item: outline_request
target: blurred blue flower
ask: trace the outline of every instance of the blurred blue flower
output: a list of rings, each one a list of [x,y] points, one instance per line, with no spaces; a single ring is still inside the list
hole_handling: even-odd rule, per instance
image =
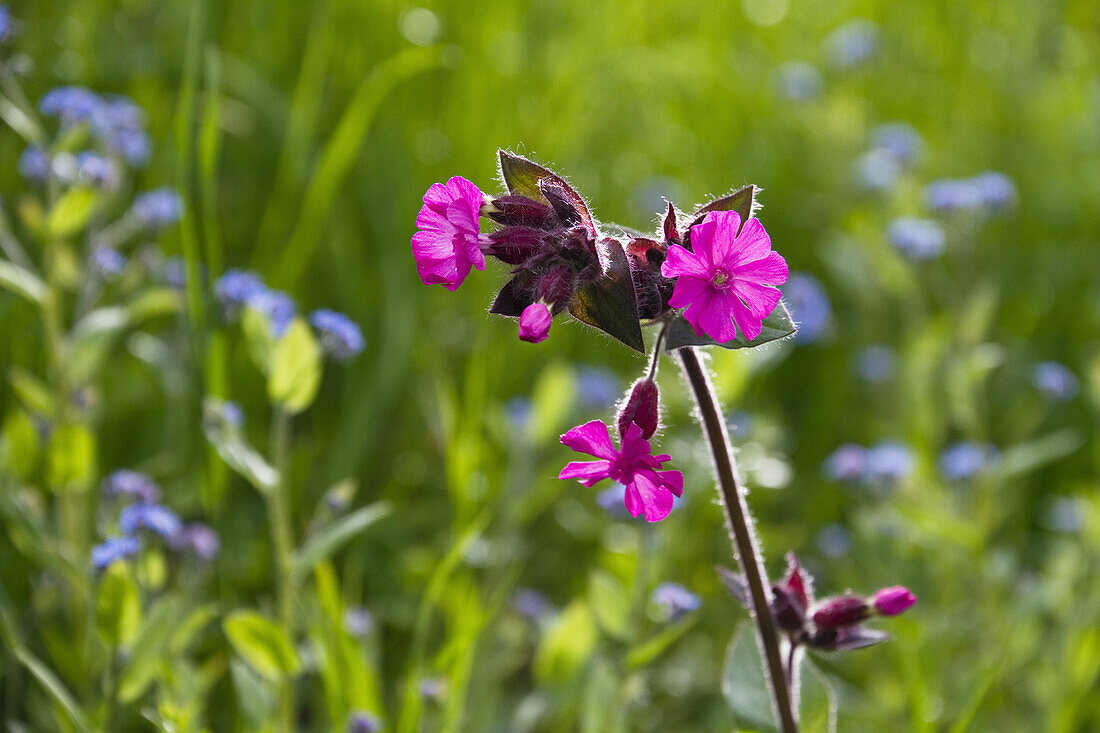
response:
[[[783,300],[798,328],[794,338],[801,343],[814,343],[819,341],[827,334],[832,318],[831,304],[825,290],[817,279],[805,273],[792,273],[782,288]]]
[[[101,188],[113,189],[119,184],[121,176],[116,164],[111,160],[93,152],[82,152],[75,157],[76,169],[76,179],[81,183]]]
[[[865,477],[870,480],[891,483],[899,481],[909,476],[912,472],[914,465],[914,457],[911,449],[902,443],[894,441],[883,441],[868,449],[866,459]]]
[[[169,188],[161,188],[146,192],[136,197],[131,208],[131,214],[140,226],[151,228],[160,228],[175,224],[181,218],[183,211],[183,201],[175,191]]]
[[[131,557],[139,552],[141,548],[140,540],[135,537],[124,536],[109,538],[102,543],[93,547],[91,551],[91,562],[94,569],[101,570],[107,567],[115,561]]]
[[[945,245],[945,235],[942,227],[935,221],[911,217],[900,217],[890,223],[887,233],[888,238],[893,246],[904,256],[913,260],[924,260],[938,256],[943,252]]]
[[[728,415],[726,422],[728,430],[732,436],[743,439],[751,432],[754,422],[753,416],[748,412],[744,410],[736,410]]]
[[[831,480],[853,482],[861,479],[864,475],[867,463],[867,449],[854,443],[848,443],[840,446],[826,459],[823,465],[823,473]]]
[[[855,167],[856,179],[861,187],[868,190],[879,191],[891,188],[898,182],[902,173],[902,166],[898,159],[888,150],[881,148],[875,148],[863,154],[856,162]]]
[[[506,401],[504,407],[509,421],[512,427],[517,430],[525,430],[529,423],[532,413],[532,403],[530,399],[522,396],[517,396]]]
[[[611,487],[599,491],[596,496],[596,504],[613,517],[617,519],[624,519],[630,516],[625,506],[624,499],[625,487],[619,483],[614,483]]]
[[[193,553],[199,560],[210,561],[217,557],[220,547],[220,541],[216,532],[210,526],[200,523],[191,523],[183,527],[181,531],[170,537],[172,548],[177,551]]]
[[[824,42],[826,52],[834,65],[843,69],[851,68],[870,60],[879,52],[881,34],[877,25],[866,19],[854,19],[841,26],[828,35]]]
[[[186,286],[187,271],[186,264],[182,257],[175,256],[163,260],[160,264],[160,276],[163,282],[173,288],[182,289]]]
[[[511,608],[520,615],[533,622],[537,622],[549,616],[555,611],[555,607],[544,594],[537,590],[529,588],[520,588],[512,597],[510,601]]]
[[[666,582],[657,586],[651,595],[651,601],[660,608],[666,621],[674,621],[691,611],[698,609],[701,605],[701,599],[682,585],[671,582]]]
[[[1078,532],[1084,524],[1085,514],[1085,504],[1079,497],[1061,496],[1054,499],[1047,510],[1044,523],[1048,528],[1054,531],[1066,533]]]
[[[850,552],[853,545],[851,535],[843,525],[832,523],[821,528],[817,534],[816,543],[823,556],[832,559],[842,557]]]
[[[227,320],[234,320],[239,314],[241,309],[253,299],[268,289],[260,276],[253,272],[232,268],[227,270],[214,282],[213,289],[215,297],[221,307],[223,315]]]
[[[131,500],[149,504],[153,504],[160,500],[161,494],[159,487],[153,479],[146,474],[127,469],[119,469],[106,476],[101,483],[101,489],[106,498],[115,499]]]
[[[365,342],[360,327],[345,314],[327,309],[318,309],[309,316],[310,323],[320,332],[322,348],[339,361],[347,361],[364,351]]]
[[[432,701],[441,701],[446,694],[447,688],[447,681],[441,677],[430,677],[421,681],[419,687],[420,694],[425,698]]]
[[[797,101],[809,101],[819,98],[823,92],[824,83],[822,75],[813,65],[803,62],[788,62],[779,66],[777,70],[777,83],[780,93],[786,98]]]
[[[111,246],[97,246],[92,250],[91,259],[93,268],[100,277],[111,278],[118,275],[124,270],[127,263],[127,258]]]
[[[297,315],[297,304],[290,295],[282,291],[266,289],[257,294],[248,301],[248,306],[256,310],[266,317],[270,324],[273,337],[280,338]]]
[[[0,43],[4,43],[11,39],[16,34],[16,25],[10,14],[8,5],[0,5]]]
[[[608,408],[617,402],[623,390],[623,384],[617,375],[606,369],[589,366],[583,366],[577,369],[577,385],[578,395],[581,405],[588,410],[596,410]]]
[[[34,145],[26,147],[20,158],[18,165],[18,169],[23,178],[29,181],[42,182],[46,180],[50,169],[50,157],[43,149]]]
[[[90,118],[92,131],[106,148],[119,155],[132,166],[139,167],[147,163],[151,150],[151,145],[145,129],[145,113],[132,99],[119,95],[101,99],[94,109]]]
[[[1080,385],[1078,379],[1070,370],[1060,363],[1053,361],[1045,361],[1036,365],[1032,374],[1032,383],[1044,396],[1055,401],[1070,401],[1078,394]]]
[[[879,344],[873,344],[861,348],[857,354],[856,359],[855,370],[858,377],[865,381],[873,383],[880,383],[890,379],[895,375],[897,360],[895,353],[890,347]]]
[[[941,454],[939,458],[939,466],[941,474],[947,481],[965,481],[982,472],[994,466],[999,461],[999,453],[995,447],[989,444],[968,441],[955,443],[947,447]]]
[[[183,528],[181,520],[173,511],[161,505],[153,503],[139,503],[129,505],[123,508],[119,516],[119,526],[123,533],[129,535],[135,534],[140,530],[147,530],[167,540],[174,540]]]
[[[382,722],[374,715],[364,711],[355,711],[349,716],[347,727],[347,733],[377,733],[382,730]]]
[[[245,419],[244,411],[240,404],[234,401],[224,401],[220,407],[220,415],[222,420],[232,427],[239,428],[243,426]]]
[[[872,143],[875,148],[886,150],[899,161],[906,164],[914,162],[919,158],[924,149],[924,141],[920,134],[912,125],[902,122],[891,122],[879,126],[872,133]]]
[[[959,179],[941,179],[928,184],[924,191],[926,206],[932,211],[940,213],[952,213],[962,211],[974,211],[980,208],[983,203],[982,194],[971,180]]]
[[[345,612],[344,617],[344,626],[348,633],[355,637],[360,638],[366,636],[374,629],[375,625],[374,618],[371,612],[367,608],[360,606],[349,607]]]
[[[76,86],[62,86],[50,90],[41,99],[39,109],[44,115],[57,117],[66,125],[82,122],[89,120],[100,103],[100,97],[94,92],[87,88]]]
[[[992,171],[987,171],[976,176],[970,181],[983,205],[992,210],[996,211],[1011,208],[1017,200],[1018,196],[1016,186],[1012,179],[1003,173]]]

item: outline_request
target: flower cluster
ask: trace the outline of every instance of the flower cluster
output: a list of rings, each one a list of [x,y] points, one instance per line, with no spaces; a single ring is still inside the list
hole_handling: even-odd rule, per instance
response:
[[[158,541],[174,552],[191,554],[204,561],[214,560],[220,548],[220,542],[214,530],[202,523],[185,524],[175,512],[160,503],[161,493],[159,486],[147,475],[127,469],[120,469],[105,477],[101,486],[102,495],[108,506],[119,506],[117,528],[120,533],[109,537],[91,549],[91,562],[95,569],[102,570],[114,562],[138,555],[148,541]]]
[[[866,647],[889,639],[888,633],[864,627],[862,623],[876,616],[896,616],[911,608],[918,598],[906,587],[896,586],[881,589],[870,596],[845,595],[832,597],[817,601],[814,596],[813,579],[799,564],[794,554],[788,553],[788,569],[783,578],[772,585],[771,609],[778,626],[786,635],[789,643],[794,647],[803,646],[823,651],[843,651]],[[725,568],[719,568],[724,584],[733,596],[747,608],[751,608],[748,586],[744,577]]]
[[[213,292],[223,318],[226,322],[236,322],[245,308],[251,308],[265,317],[275,338],[281,337],[298,314],[298,305],[290,295],[282,291],[269,288],[257,273],[235,269],[229,269],[213,283]],[[361,353],[365,347],[365,340],[358,325],[344,314],[328,309],[319,309],[309,314],[309,321],[317,331],[322,348],[337,361],[346,362]]]
[[[832,480],[856,484],[877,485],[892,485],[906,478],[912,473],[914,462],[912,450],[904,444],[894,441],[883,441],[869,448],[852,443],[845,444],[836,449],[826,460],[823,467],[825,475]]]

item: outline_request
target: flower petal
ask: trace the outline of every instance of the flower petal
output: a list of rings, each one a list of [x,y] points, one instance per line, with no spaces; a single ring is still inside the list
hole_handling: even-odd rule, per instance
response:
[[[741,225],[741,217],[736,211],[718,211],[707,213],[707,219],[713,218],[715,225],[715,231],[711,247],[711,261],[716,266],[732,267],[735,263],[739,245],[738,232]]]
[[[734,277],[741,280],[748,280],[762,284],[775,285],[780,285],[786,282],[789,274],[788,266],[784,258],[777,252],[769,252],[764,258],[739,265],[733,271]]]
[[[750,218],[745,224],[737,238],[733,259],[727,263],[734,267],[765,258],[772,248],[771,241],[758,218]]]
[[[666,259],[661,266],[661,273],[664,277],[671,278],[683,276],[693,276],[705,280],[711,279],[707,262],[680,245],[670,245],[666,253]]]
[[[701,296],[706,291],[712,289],[709,279],[701,279],[693,275],[686,274],[679,276],[675,283],[673,293],[669,300],[669,305],[674,308],[686,307]]]
[[[675,470],[668,470],[666,471],[660,471],[656,472],[661,484],[677,497],[682,496],[684,481],[682,472]]]
[[[656,522],[664,519],[671,512],[674,502],[673,494],[669,489],[659,484],[659,479],[653,471],[645,470],[636,474],[628,489],[633,488],[637,495],[642,505],[645,518],[648,522]]]
[[[712,254],[718,219],[714,216],[719,212],[709,212],[701,223],[690,228],[690,242],[694,253],[706,267],[708,272],[712,269],[714,260]]]
[[[446,186],[456,199],[463,201],[472,218],[476,223],[484,198],[484,194],[477,186],[470,181],[460,176],[455,176],[448,180]]]
[[[685,312],[685,316],[695,327],[697,333],[701,331],[721,344],[736,338],[737,330],[731,318],[731,304],[738,300],[731,294],[712,291],[712,295],[709,299],[703,298],[699,299]]]
[[[602,480],[610,477],[610,462],[605,460],[588,462],[569,462],[562,470],[559,475],[560,480],[577,479],[586,486],[590,487]]]
[[[560,437],[561,443],[578,452],[586,453],[604,459],[613,460],[619,455],[612,444],[606,424],[599,420],[594,420],[579,426],[575,427]]]
[[[763,317],[756,317],[740,299],[731,295],[728,301],[732,311],[733,320],[746,340],[750,341],[758,336],[762,329],[762,323]]]
[[[747,306],[754,318],[764,319],[774,310],[780,299],[781,295],[779,289],[747,281],[738,280],[733,283],[732,288],[737,297]]]

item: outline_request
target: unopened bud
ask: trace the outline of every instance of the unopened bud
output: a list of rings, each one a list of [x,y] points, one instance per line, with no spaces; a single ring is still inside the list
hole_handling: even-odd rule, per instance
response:
[[[528,226],[507,226],[489,235],[489,239],[491,243],[487,253],[510,265],[521,265],[544,249],[544,231]]]
[[[617,421],[618,428],[621,436],[626,434],[627,430],[632,423],[638,425],[642,432],[641,437],[646,440],[656,432],[659,421],[659,393],[657,385],[652,379],[646,377],[639,380],[634,384],[629,397],[620,409]]]
[[[825,600],[820,604],[813,614],[813,622],[820,627],[833,628],[850,626],[868,618],[871,614],[871,609],[866,600],[856,596],[843,596]]]
[[[482,207],[482,213],[498,223],[511,226],[533,226],[538,227],[544,225],[552,215],[552,210],[547,204],[522,196],[503,196],[494,199]]]
[[[535,293],[537,299],[563,307],[570,299],[573,289],[573,272],[568,266],[560,266],[547,271],[539,277]]]
[[[903,586],[895,586],[878,590],[871,601],[876,612],[885,616],[892,616],[900,614],[915,604],[917,599],[915,595],[907,588]]]

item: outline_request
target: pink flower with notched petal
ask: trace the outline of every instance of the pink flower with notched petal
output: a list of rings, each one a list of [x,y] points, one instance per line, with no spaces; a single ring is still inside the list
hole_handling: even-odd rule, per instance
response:
[[[453,292],[463,281],[472,267],[485,270],[485,259],[482,248],[489,240],[480,232],[479,215],[484,197],[476,185],[460,176],[450,178],[446,184],[434,183],[424,195],[424,204],[417,217],[418,232],[412,237],[411,244],[419,275],[425,284],[441,284]]]
[[[635,424],[631,424],[623,437],[621,449],[613,447],[607,425],[598,419],[573,428],[561,437],[561,442],[576,451],[595,456],[601,460],[586,462],[571,462],[564,467],[559,476],[561,480],[576,479],[589,488],[602,480],[609,478],[625,485],[624,500],[628,512],[635,517],[643,514],[647,521],[656,522],[665,518],[672,510],[674,498],[682,495],[683,477],[681,472],[673,470],[658,471],[662,464],[671,460],[669,455],[652,456],[649,442],[641,437],[642,429]]]
[[[739,213],[732,211],[708,212],[702,223],[690,228],[691,251],[679,245],[670,245],[660,273],[667,278],[677,278],[669,304],[674,308],[686,308],[684,315],[699,336],[706,335],[722,344],[734,339],[739,331],[749,341],[761,333],[763,320],[774,310],[780,299],[780,292],[775,286],[783,284],[788,278],[788,266],[783,257],[771,249],[771,240],[758,219],[750,218],[742,228]]]

